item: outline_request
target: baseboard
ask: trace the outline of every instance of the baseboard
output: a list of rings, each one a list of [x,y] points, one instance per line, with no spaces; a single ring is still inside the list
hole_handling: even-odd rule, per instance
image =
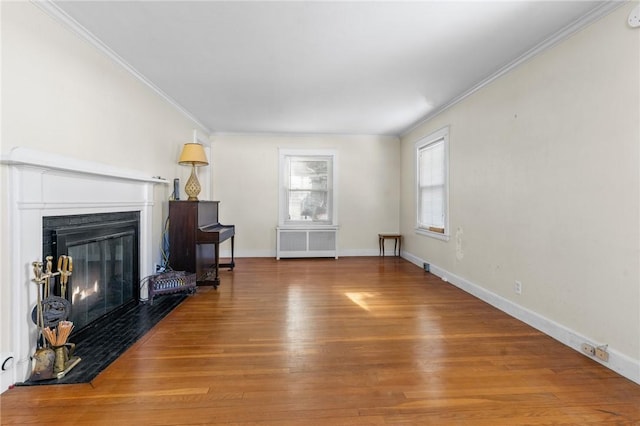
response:
[[[236,247],[235,254],[235,258],[270,257],[276,258],[276,252],[275,248],[271,250],[250,250],[242,249],[238,250]],[[343,257],[377,256],[379,256],[379,249],[363,249],[341,250],[338,246],[338,258]],[[220,249],[220,258],[229,258],[231,254],[229,249]],[[390,250],[387,246],[385,252],[385,256],[393,257],[393,246]]]
[[[482,287],[472,282],[430,263],[430,272],[455,286],[517,319],[529,325],[575,350],[585,356],[581,351],[581,344],[587,342],[597,347],[601,344],[588,337],[576,332],[565,326],[517,304]],[[614,348],[610,346],[606,349],[609,353],[609,361],[605,362],[593,357],[588,357],[595,361],[634,382],[640,384],[640,359],[634,359],[619,352]],[[424,262],[431,263],[403,251],[403,258],[422,268]]]

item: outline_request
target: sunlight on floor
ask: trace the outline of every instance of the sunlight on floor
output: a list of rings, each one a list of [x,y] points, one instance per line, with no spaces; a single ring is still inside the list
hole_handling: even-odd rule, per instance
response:
[[[368,292],[346,292],[345,295],[354,303],[363,309],[369,312],[372,310],[366,300],[375,298],[379,294]]]

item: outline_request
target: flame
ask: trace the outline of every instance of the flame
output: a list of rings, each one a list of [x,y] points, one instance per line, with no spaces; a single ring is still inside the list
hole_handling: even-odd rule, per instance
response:
[[[79,297],[80,302],[81,301],[94,294],[98,293],[98,282],[96,279],[93,286],[93,290],[83,289],[82,291],[78,286],[74,289],[72,297],[72,301],[74,302],[76,301],[76,297]]]

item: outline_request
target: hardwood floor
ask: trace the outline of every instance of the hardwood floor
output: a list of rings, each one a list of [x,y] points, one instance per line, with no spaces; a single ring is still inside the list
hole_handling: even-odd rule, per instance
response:
[[[147,425],[262,424],[283,425],[416,424],[425,425],[611,424],[640,425],[640,387],[550,338],[397,257],[302,260],[237,259],[235,272],[222,271],[219,289],[201,288],[89,384],[17,387],[0,395],[1,424]]]

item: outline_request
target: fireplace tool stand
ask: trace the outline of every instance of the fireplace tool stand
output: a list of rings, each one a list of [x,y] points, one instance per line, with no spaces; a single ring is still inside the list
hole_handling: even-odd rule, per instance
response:
[[[33,281],[38,285],[38,293],[37,304],[32,313],[32,318],[38,327],[37,348],[33,358],[34,364],[30,380],[35,381],[55,378],[61,379],[82,360],[73,354],[76,344],[66,342],[73,328],[73,323],[68,320],[70,309],[70,304],[66,297],[66,289],[73,267],[72,258],[62,254],[58,260],[58,272],[52,272],[52,256],[46,256],[46,265],[43,270],[43,262],[33,262],[33,268],[35,277]],[[51,295],[51,279],[57,276],[60,280],[61,296]]]

